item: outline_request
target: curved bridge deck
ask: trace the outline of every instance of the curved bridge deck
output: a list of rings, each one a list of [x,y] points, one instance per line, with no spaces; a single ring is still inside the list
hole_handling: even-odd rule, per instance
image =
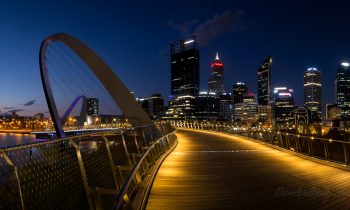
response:
[[[177,134],[179,144],[163,163],[155,179],[147,205],[147,209],[278,209],[313,209],[317,208],[324,209],[334,208],[339,209],[350,209],[350,171],[340,169],[318,163],[241,138],[222,134],[218,134],[201,131],[184,130],[180,129]]]

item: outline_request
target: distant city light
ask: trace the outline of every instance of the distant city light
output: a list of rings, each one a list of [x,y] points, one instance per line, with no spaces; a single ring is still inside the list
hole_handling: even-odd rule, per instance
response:
[[[311,67],[306,70],[311,71],[316,70],[317,72],[317,68],[313,67]]]
[[[341,65],[347,67],[349,67],[350,65],[350,63],[346,62],[342,62]]]
[[[287,87],[275,87],[277,88],[273,88],[276,90],[287,90]]]
[[[291,96],[291,94],[289,93],[279,93],[279,96]]]
[[[193,43],[195,41],[193,40],[189,40],[184,42],[185,46],[187,44]]]
[[[220,60],[218,52],[217,51],[215,60]]]
[[[214,63],[210,65],[212,66],[210,67],[219,66],[220,66],[220,67],[224,65],[221,63]]]

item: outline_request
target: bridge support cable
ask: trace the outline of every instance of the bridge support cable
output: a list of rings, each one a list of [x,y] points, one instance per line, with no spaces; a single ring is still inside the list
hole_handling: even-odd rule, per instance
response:
[[[59,63],[64,71],[74,83],[82,92],[85,96],[90,97],[94,97],[99,96],[100,100],[107,108],[112,113],[113,107],[115,105],[111,100],[105,89],[97,80],[92,74],[89,74],[91,70],[87,66],[83,67],[81,62],[78,62],[79,58],[74,58],[71,51],[70,53],[61,43],[54,41],[52,46],[49,48],[62,60]],[[87,89],[81,88],[82,85],[86,85]],[[108,105],[106,101],[108,101]]]
[[[84,68],[79,68],[75,63],[79,62],[75,60],[73,62],[68,59],[75,59],[66,52],[58,49],[63,48],[60,43],[54,42],[47,48],[49,49],[48,53],[54,61],[59,67],[55,68],[60,77],[62,81],[65,81],[65,86],[69,87],[70,93],[76,96],[82,94],[88,97],[95,98],[98,96],[100,100],[99,101],[107,108],[109,113],[117,112],[111,108],[116,106],[111,100],[106,91],[101,89],[97,85],[93,86],[93,84],[97,83],[95,77],[94,79],[92,75],[85,77],[89,71],[88,67]],[[72,83],[76,88],[72,87],[71,84]],[[80,89],[80,92],[75,91]],[[61,75],[68,75],[65,77]],[[62,73],[59,72],[62,71]]]

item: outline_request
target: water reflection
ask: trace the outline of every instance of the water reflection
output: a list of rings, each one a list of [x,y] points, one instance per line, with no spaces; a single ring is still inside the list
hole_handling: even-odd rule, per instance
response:
[[[0,133],[0,147],[8,147],[13,146],[26,144],[33,143],[38,141],[40,141],[35,138],[35,135],[25,134],[4,133],[3,133]]]

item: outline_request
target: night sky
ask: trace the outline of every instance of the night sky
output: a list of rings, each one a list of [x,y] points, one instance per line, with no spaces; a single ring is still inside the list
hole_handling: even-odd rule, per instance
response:
[[[195,34],[200,44],[200,56],[201,90],[206,90],[210,64],[218,50],[225,67],[225,89],[230,92],[233,83],[239,81],[245,82],[251,91],[257,93],[257,68],[269,54],[273,57],[272,74],[272,86],[283,85],[295,89],[295,98],[298,105],[303,104],[303,71],[312,66],[316,67],[323,72],[323,104],[334,102],[334,81],[337,67],[341,61],[350,61],[350,4],[345,1],[331,1],[332,5],[318,1],[291,1],[287,4],[280,1],[217,1],[97,1],[48,1],[0,1],[0,70],[1,74],[0,93],[0,111],[5,112],[16,109],[22,115],[30,115],[34,113],[47,111],[39,73],[38,54],[41,41],[47,36],[59,32],[68,33],[82,40],[103,58],[136,96],[143,97],[157,92],[167,97],[170,93],[170,79],[169,44],[171,40],[177,40],[187,35]]]

